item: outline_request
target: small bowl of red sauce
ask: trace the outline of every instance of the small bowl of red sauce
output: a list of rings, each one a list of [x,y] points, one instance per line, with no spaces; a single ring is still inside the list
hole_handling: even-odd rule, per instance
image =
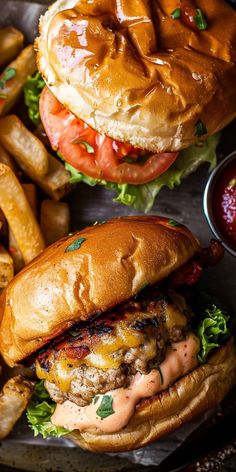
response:
[[[206,186],[204,194],[204,212],[210,227],[215,236],[216,237],[221,240],[224,247],[229,253],[236,257],[236,151],[234,151],[221,162],[211,174]]]

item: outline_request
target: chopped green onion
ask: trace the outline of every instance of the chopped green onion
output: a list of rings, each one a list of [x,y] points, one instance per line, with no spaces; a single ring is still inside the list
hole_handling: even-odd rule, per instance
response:
[[[198,120],[195,126],[196,130],[195,131],[195,136],[200,137],[204,135],[208,132],[206,127],[204,123],[200,120]]]
[[[14,77],[15,77],[16,73],[16,69],[14,68],[8,67],[10,68],[5,69],[1,77],[0,82],[0,89],[4,89],[6,82]]]
[[[5,81],[7,81],[15,77],[16,73],[16,69],[11,67],[9,67],[3,72],[2,79]]]
[[[91,145],[86,141],[76,138],[70,142],[72,143],[70,144],[78,144],[83,146],[89,154],[94,154],[95,150],[94,152],[94,147]]]
[[[106,223],[106,220],[100,222],[99,221],[95,221],[93,224],[93,226],[98,226],[102,225]]]
[[[177,8],[171,13],[171,17],[174,19],[178,19],[181,18],[182,12],[181,13],[181,8]]]
[[[104,395],[102,399],[102,401],[99,407],[96,411],[96,414],[103,419],[115,413],[112,406],[113,402],[113,399],[111,395]]]
[[[182,225],[176,221],[172,219],[171,218],[168,222],[170,226],[177,227]]]
[[[71,252],[79,249],[81,246],[86,240],[85,238],[78,238],[65,249],[65,252]]]
[[[196,9],[196,15],[194,16],[194,20],[199,30],[206,30],[208,26],[208,24],[204,15],[201,9],[197,8],[199,9]]]

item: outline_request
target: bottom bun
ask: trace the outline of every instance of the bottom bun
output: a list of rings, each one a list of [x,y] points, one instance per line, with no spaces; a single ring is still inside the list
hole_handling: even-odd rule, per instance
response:
[[[122,452],[139,448],[162,437],[162,436],[175,430],[187,422],[218,404],[230,390],[236,381],[236,350],[232,337],[225,345],[220,348],[211,356],[205,364],[199,366],[193,371],[175,383],[172,387],[149,399],[144,400],[139,404],[133,417],[128,426],[118,433],[108,434],[89,432],[80,433],[79,431],[73,432],[69,436],[76,444],[85,449],[95,452]]]

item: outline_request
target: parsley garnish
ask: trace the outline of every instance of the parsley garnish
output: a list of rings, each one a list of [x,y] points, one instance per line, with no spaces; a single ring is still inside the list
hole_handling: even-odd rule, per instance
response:
[[[68,331],[69,335],[73,337],[77,337],[79,333],[79,328],[75,329],[77,328],[70,330]]]
[[[200,137],[204,135],[208,132],[206,127],[204,123],[200,120],[199,119],[195,125],[195,136]]]
[[[100,222],[99,221],[95,221],[93,224],[93,226],[95,226],[102,225],[106,223],[106,220]]]
[[[96,395],[93,400],[94,406],[96,404],[99,399],[99,397],[100,396]]]
[[[9,67],[4,71],[0,80],[0,89],[3,89],[5,86],[7,81],[15,77],[16,73],[16,69],[11,67]]]
[[[102,401],[99,407],[96,411],[96,414],[103,419],[115,413],[112,406],[113,402],[113,399],[111,395],[104,395],[102,399]]]
[[[164,383],[164,379],[162,371],[160,367],[157,368],[157,369],[159,373],[160,377],[161,385],[165,384]]]
[[[171,17],[174,19],[178,19],[181,18],[181,13],[182,15],[181,10],[181,8],[177,8],[171,13]]]
[[[65,249],[65,252],[71,252],[76,250],[80,248],[81,246],[86,240],[85,238],[78,238]]]
[[[95,151],[93,146],[88,143],[87,141],[79,139],[80,138],[76,138],[71,141],[71,144],[78,144],[84,147],[89,154],[94,154]]]
[[[181,224],[176,221],[172,219],[171,218],[168,222],[170,226],[175,227],[181,226]]]
[[[208,26],[206,19],[201,9],[197,8],[199,9],[196,9],[196,15],[194,16],[194,20],[199,30],[206,30],[206,29]]]

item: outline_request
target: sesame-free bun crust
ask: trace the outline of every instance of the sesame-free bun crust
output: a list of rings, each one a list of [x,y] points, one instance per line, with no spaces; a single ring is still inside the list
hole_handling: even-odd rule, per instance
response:
[[[47,249],[12,280],[0,298],[0,319],[2,318],[0,329],[0,351],[7,363],[12,366],[36,351],[51,339],[63,332],[78,321],[89,319],[92,315],[101,313],[134,296],[147,284],[154,284],[165,278],[191,258],[199,248],[198,243],[189,230],[183,226],[173,226],[171,220],[153,216],[140,216],[114,219],[106,223],[88,228],[56,243]],[[85,239],[79,249],[66,252],[67,247],[80,237]]]
[[[202,414],[218,404],[226,395],[236,382],[236,355],[234,342],[231,338],[224,346],[220,348],[208,359],[206,363],[196,368],[190,373],[173,384],[173,386],[153,397],[143,401],[139,404],[134,415],[130,421],[127,427],[118,433],[110,434],[105,434],[100,431],[94,432],[73,432],[69,437],[77,444],[83,448],[96,452],[121,452],[136,449],[144,446],[156,440],[180,427],[187,422]]]
[[[198,0],[197,5],[204,12],[209,26],[205,31],[195,30],[180,20],[171,19],[171,14],[177,5],[176,0],[101,0],[57,0],[40,20],[40,36],[36,42],[38,67],[51,91],[64,106],[96,130],[122,142],[128,142],[137,147],[153,151],[177,151],[187,147],[196,141],[196,123],[199,119],[204,123],[210,135],[221,129],[236,116],[236,18],[236,12],[222,0]],[[188,4],[196,8],[194,0],[189,0]]]

